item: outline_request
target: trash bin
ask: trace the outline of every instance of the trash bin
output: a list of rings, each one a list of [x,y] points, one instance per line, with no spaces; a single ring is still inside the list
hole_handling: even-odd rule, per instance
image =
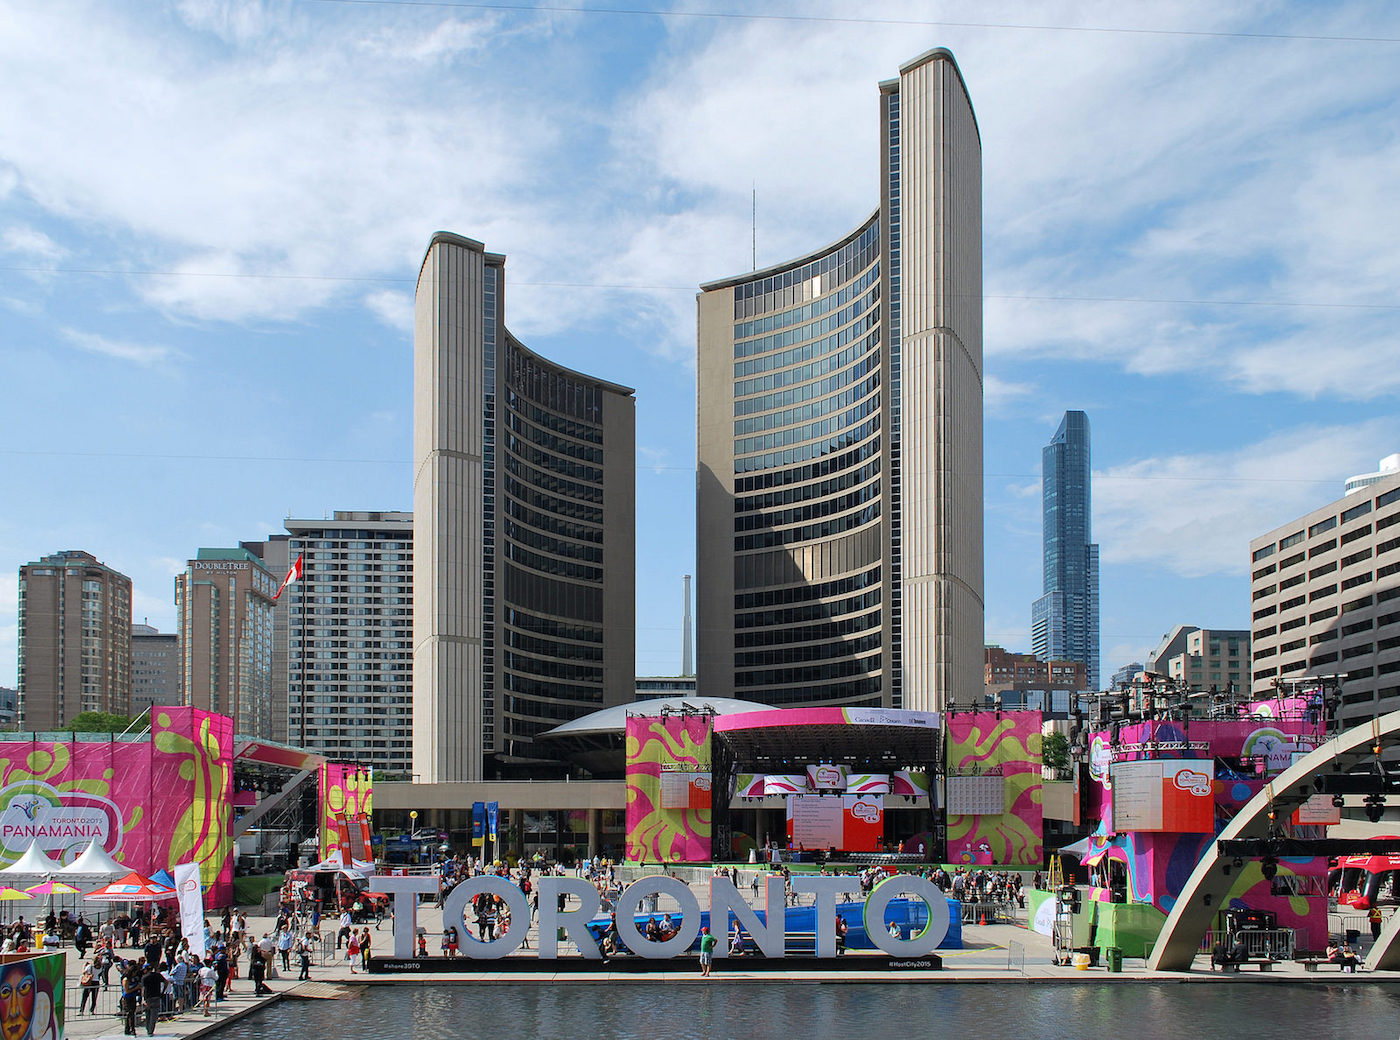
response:
[[[1113,973],[1122,973],[1122,952],[1121,948],[1114,946],[1105,947],[1105,956],[1108,972]]]

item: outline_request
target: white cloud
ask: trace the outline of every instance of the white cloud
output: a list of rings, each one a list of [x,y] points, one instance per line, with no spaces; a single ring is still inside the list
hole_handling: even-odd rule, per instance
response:
[[[151,366],[172,358],[176,355],[169,347],[130,343],[111,339],[97,334],[71,329],[63,329],[63,333],[68,340],[82,350],[101,355],[146,366]]]
[[[7,229],[0,237],[0,250],[6,252],[53,262],[67,255],[68,251],[43,232],[29,227],[16,226]]]
[[[1384,447],[1395,444],[1400,434],[1400,424],[1388,418],[1350,426],[1305,426],[1229,451],[1148,458],[1094,472],[1094,531],[1104,563],[1156,565],[1186,578],[1246,572],[1249,560],[1248,541],[1339,497],[1347,475],[1372,470]]]
[[[367,294],[363,299],[364,305],[384,324],[400,332],[412,335],[414,324],[414,298],[411,293],[392,290],[381,290]]]

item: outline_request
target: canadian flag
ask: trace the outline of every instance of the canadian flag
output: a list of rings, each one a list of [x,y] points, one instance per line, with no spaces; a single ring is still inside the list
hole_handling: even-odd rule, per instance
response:
[[[290,568],[287,574],[277,592],[273,597],[274,601],[278,599],[283,591],[292,584],[298,581],[303,577],[304,563],[304,552],[297,557],[297,558]]]

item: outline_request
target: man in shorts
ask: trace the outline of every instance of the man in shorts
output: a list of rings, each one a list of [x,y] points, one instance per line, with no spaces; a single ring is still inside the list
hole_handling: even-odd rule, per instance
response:
[[[700,967],[702,977],[709,977],[712,969],[713,954],[717,941],[708,928],[704,926],[701,930],[700,947]]]

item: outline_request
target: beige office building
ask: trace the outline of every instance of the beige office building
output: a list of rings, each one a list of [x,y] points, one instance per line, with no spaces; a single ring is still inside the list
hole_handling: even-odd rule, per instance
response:
[[[175,602],[177,610],[181,699],[184,704],[233,717],[236,734],[270,740],[273,733],[273,597],[281,581],[252,552],[241,549],[200,549],[197,555],[175,579]]]
[[[1400,473],[1392,473],[1300,518],[1251,541],[1253,693],[1269,695],[1277,682],[1315,676],[1339,676],[1342,696],[1336,718],[1343,727],[1400,709]]]
[[[20,567],[18,587],[18,670],[17,723],[20,730],[53,731],[82,712],[96,711],[127,715],[131,709],[131,582],[128,577],[108,567],[86,552],[68,549]]]
[[[526,348],[505,328],[505,258],[462,236],[438,232],[429,243],[416,290],[415,334],[413,779],[422,783],[562,775],[563,766],[534,738],[565,721],[632,699],[635,655],[635,403],[632,390],[560,366]]]
[[[820,250],[780,265],[706,284],[699,297],[698,402],[698,674],[700,696],[735,697],[778,705],[835,704],[931,709],[978,700],[983,688],[982,292],[980,136],[966,88],[951,54],[940,48],[903,65],[897,78],[880,84],[881,170],[878,208],[847,236]]]

